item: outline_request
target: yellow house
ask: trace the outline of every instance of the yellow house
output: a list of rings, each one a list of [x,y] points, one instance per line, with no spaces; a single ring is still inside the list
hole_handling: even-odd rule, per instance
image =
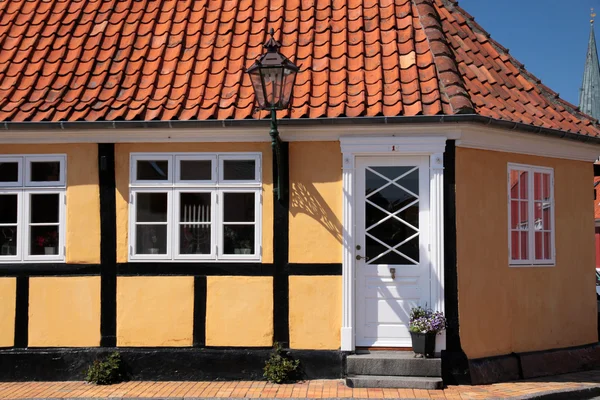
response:
[[[0,380],[81,379],[81,370],[96,357],[118,349],[137,379],[261,378],[264,361],[276,341],[302,362],[307,377],[343,377],[346,358],[366,349],[409,350],[408,314],[418,304],[446,313],[449,328],[436,339],[445,382],[485,382],[536,376],[586,367],[575,359],[583,353],[596,358],[597,314],[594,286],[593,162],[600,154],[600,130],[594,121],[544,86],[451,0],[305,2],[272,0],[68,2],[53,0],[31,5],[9,0],[0,10],[0,310]],[[255,110],[254,93],[246,70],[260,54],[271,26],[284,54],[299,67],[289,108],[277,112],[282,142],[280,160],[275,160],[268,133],[268,113]]]

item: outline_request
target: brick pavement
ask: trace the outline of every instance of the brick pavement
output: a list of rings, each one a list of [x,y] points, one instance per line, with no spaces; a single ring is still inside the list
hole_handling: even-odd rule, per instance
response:
[[[596,370],[533,380],[480,386],[450,386],[442,390],[382,389],[350,389],[340,380],[317,380],[281,385],[255,381],[171,382],[162,382],[134,381],[108,386],[99,386],[78,382],[10,382],[0,383],[0,399],[27,399],[36,398],[40,399],[77,398],[85,399],[96,398],[171,398],[176,399],[213,398],[363,398],[442,399],[454,400],[465,399],[512,398],[516,399],[551,393],[594,388],[600,391],[600,370]]]

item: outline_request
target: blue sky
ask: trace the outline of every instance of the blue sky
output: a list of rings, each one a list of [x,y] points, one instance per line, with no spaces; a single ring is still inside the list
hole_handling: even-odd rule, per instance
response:
[[[475,17],[479,24],[490,33],[493,39],[510,49],[511,54],[522,63],[547,86],[560,93],[562,98],[576,105],[579,101],[579,89],[581,84],[590,30],[589,17],[591,6],[597,10],[596,37],[600,41],[600,0],[460,0],[458,4]]]

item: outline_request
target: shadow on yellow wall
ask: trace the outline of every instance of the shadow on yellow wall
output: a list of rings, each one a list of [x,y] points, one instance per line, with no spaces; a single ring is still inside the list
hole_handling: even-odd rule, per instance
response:
[[[327,203],[313,184],[296,183],[292,183],[291,190],[290,213],[294,216],[301,213],[309,216],[318,222],[340,243],[342,242],[341,222],[337,215]]]
[[[341,222],[342,206],[342,157],[339,142],[291,142],[290,147],[290,210],[289,255],[291,263],[340,263],[342,255],[342,226]]]

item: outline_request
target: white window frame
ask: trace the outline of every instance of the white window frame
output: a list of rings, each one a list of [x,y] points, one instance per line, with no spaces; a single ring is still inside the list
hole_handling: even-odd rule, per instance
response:
[[[192,261],[202,260],[203,261],[216,259],[216,250],[215,245],[217,238],[217,232],[218,224],[216,220],[216,207],[211,207],[210,217],[211,233],[211,250],[209,254],[180,254],[179,249],[181,240],[179,227],[181,223],[179,220],[180,200],[180,194],[185,193],[209,193],[211,197],[211,204],[216,204],[217,200],[217,191],[206,187],[182,187],[173,189],[174,197],[174,206],[172,207],[173,223],[173,228],[175,231],[173,235],[173,259],[177,260]]]
[[[15,256],[0,256],[0,263],[38,263],[65,262],[66,253],[66,154],[46,154],[42,155],[36,154],[31,155],[25,154],[0,156],[0,162],[16,162],[18,166],[18,182],[0,182],[0,194],[17,194],[17,243]],[[30,239],[30,198],[31,194],[59,194],[59,218],[57,224],[59,231],[57,247],[58,255],[30,255]],[[60,162],[59,181],[47,182],[38,182],[30,180],[31,162]]]
[[[65,178],[66,180],[65,163],[66,161],[64,156],[60,157],[52,155],[34,155],[26,157],[25,168],[24,185],[27,187],[50,187],[65,186],[66,184]],[[31,162],[59,162],[60,166],[59,177],[59,181],[33,181],[30,179],[31,173]]]
[[[0,156],[0,162],[7,163],[17,163],[18,173],[17,182],[0,182],[0,188],[6,189],[9,188],[23,188],[23,157],[6,156]]]
[[[261,228],[260,211],[262,207],[261,192],[257,190],[253,190],[249,188],[225,188],[219,190],[218,193],[217,205],[219,210],[218,239],[217,250],[218,248],[218,258],[220,259],[229,261],[239,259],[240,255],[233,254],[224,254],[224,237],[223,232],[225,224],[238,225],[254,225],[255,241],[255,245],[254,254],[248,255],[241,255],[249,259],[260,259],[261,239],[262,241]],[[225,222],[223,217],[224,213],[224,193],[254,193],[255,197],[255,223],[247,223]]]
[[[130,181],[132,185],[139,186],[150,186],[154,187],[159,186],[172,186],[173,178],[173,161],[171,156],[164,153],[145,153],[132,155],[130,160],[131,172]],[[137,161],[168,161],[168,172],[166,180],[137,180]]]
[[[17,220],[16,218],[17,233],[16,237],[17,241],[16,251],[16,255],[12,256],[4,255],[0,255],[0,262],[19,262],[23,260],[22,251],[23,240],[25,227],[22,222],[23,206],[23,191],[15,188],[11,189],[7,188],[2,188],[4,189],[0,189],[0,195],[17,195]],[[16,224],[0,224],[0,235],[4,226],[13,226]]]
[[[171,247],[172,213],[168,211],[173,207],[171,206],[173,199],[172,190],[163,186],[153,188],[147,187],[140,187],[130,193],[129,222],[130,258],[142,261],[145,260],[151,260],[162,261],[171,259]],[[167,219],[166,223],[156,222],[147,222],[139,223],[137,222],[136,213],[137,195],[140,193],[163,193],[167,194]],[[136,226],[139,225],[166,225],[167,229],[166,238],[167,238],[166,249],[166,254],[135,254],[137,233]]]
[[[260,172],[261,170],[260,161],[260,157],[246,157],[242,155],[235,153],[237,154],[224,154],[219,157],[218,164],[218,181],[220,187],[241,187],[250,186],[248,187],[256,186],[256,184],[260,184],[261,180]],[[255,180],[225,180],[224,175],[224,161],[238,161],[249,160],[254,158],[255,164]]]
[[[154,261],[159,262],[167,260],[182,262],[260,262],[262,258],[262,158],[261,153],[175,153],[130,153],[130,160],[129,231],[129,261]],[[167,224],[167,254],[135,254],[136,244],[136,192],[169,192]],[[223,194],[231,192],[255,193],[255,243],[254,254],[224,254],[223,221]],[[179,210],[181,193],[211,193],[211,254],[179,254],[180,234]],[[253,160],[255,164],[255,180],[223,180],[223,164],[224,160]],[[168,181],[157,181],[137,180],[137,163],[141,160],[166,160],[168,164]],[[211,180],[189,181],[180,179],[180,161],[193,161],[212,160],[212,173]]]
[[[184,186],[201,187],[205,185],[210,187],[216,185],[218,178],[218,160],[216,155],[191,155],[175,155],[175,167],[174,169],[175,173],[174,180],[176,185],[180,187]],[[182,180],[180,177],[181,169],[180,162],[183,161],[211,161],[211,180]]]
[[[556,263],[556,252],[555,235],[556,231],[555,218],[554,168],[520,164],[509,163],[507,170],[507,192],[508,235],[508,254],[510,267],[553,267]],[[524,260],[512,260],[512,227],[511,214],[512,210],[511,203],[511,183],[510,179],[511,171],[528,171],[528,194],[527,198],[528,216],[527,230],[528,236],[528,259]],[[551,234],[551,258],[542,260],[535,259],[535,190],[534,181],[535,173],[550,174],[550,197],[549,202],[551,206],[550,218]]]

